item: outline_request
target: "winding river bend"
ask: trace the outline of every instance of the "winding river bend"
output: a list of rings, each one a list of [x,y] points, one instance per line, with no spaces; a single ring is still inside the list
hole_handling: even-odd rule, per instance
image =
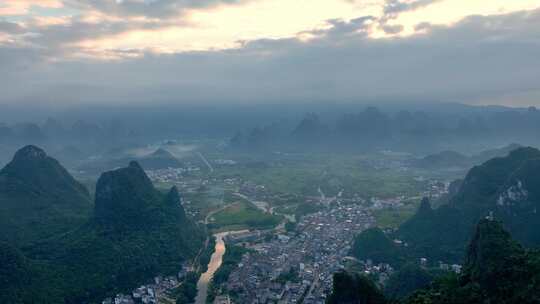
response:
[[[195,304],[205,304],[206,302],[209,283],[210,283],[214,275],[217,270],[221,265],[223,260],[223,256],[226,250],[224,241],[224,237],[230,234],[234,234],[239,233],[246,232],[246,229],[241,231],[230,231],[214,234],[214,236],[216,239],[215,251],[212,255],[206,272],[202,274],[197,284],[197,295],[195,299]]]

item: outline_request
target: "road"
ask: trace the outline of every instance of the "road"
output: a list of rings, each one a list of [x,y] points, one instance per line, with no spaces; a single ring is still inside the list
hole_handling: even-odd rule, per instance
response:
[[[196,152],[197,154],[206,165],[209,168],[210,172],[214,172],[214,168],[212,166],[208,161],[203,155],[202,153],[198,152]]]

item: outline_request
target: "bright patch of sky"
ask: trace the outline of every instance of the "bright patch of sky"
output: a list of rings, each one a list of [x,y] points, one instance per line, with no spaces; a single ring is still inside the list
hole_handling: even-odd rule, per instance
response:
[[[382,16],[384,1],[370,1],[302,0],[260,0],[241,5],[219,6],[215,8],[189,10],[186,16],[190,26],[174,26],[151,30],[136,30],[103,39],[85,41],[83,45],[99,49],[104,48],[136,49],[147,48],[164,52],[233,48],[240,46],[239,41],[269,38],[280,38],[295,37],[301,32],[328,27],[327,20],[336,19],[349,20],[367,15]],[[534,8],[540,6],[537,1],[523,0],[446,0],[429,5],[420,9],[400,14],[396,20],[391,20],[390,23],[402,25],[404,30],[398,35],[409,35],[414,33],[415,26],[423,22],[435,24],[449,24],[458,21],[466,16],[476,14],[497,14],[505,12]],[[375,28],[372,34],[375,37],[383,37],[388,35]]]

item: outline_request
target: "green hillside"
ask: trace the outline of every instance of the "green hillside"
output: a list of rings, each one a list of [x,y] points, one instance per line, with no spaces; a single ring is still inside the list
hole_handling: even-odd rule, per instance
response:
[[[415,256],[420,257],[426,257],[435,260],[458,261],[463,257],[467,243],[477,221],[491,213],[498,219],[503,220],[513,237],[524,244],[531,246],[540,246],[540,232],[537,228],[540,223],[540,188],[540,151],[533,148],[520,148],[510,153],[507,157],[495,158],[470,170],[457,193],[450,199],[449,203],[433,210],[425,206],[419,209],[418,213],[402,225],[396,233],[396,237],[402,239],[408,243]]]
[[[71,205],[72,212],[82,214],[79,222],[73,221],[73,225],[65,225],[63,230],[48,230],[46,239],[38,241],[34,239],[24,247],[18,249],[17,242],[3,243],[0,247],[0,303],[97,303],[107,296],[120,292],[127,292],[157,275],[177,274],[183,262],[196,256],[203,244],[205,237],[205,232],[187,217],[181,203],[177,189],[173,188],[166,194],[157,191],[138,163],[132,161],[128,167],[103,173],[97,183],[93,216],[87,217],[85,208],[78,209]],[[16,154],[13,162],[2,171],[2,195],[8,202],[23,196],[19,189],[29,189],[31,195],[41,199],[33,202],[35,207],[54,207],[55,211],[64,209],[51,204],[68,203],[77,198],[84,198],[89,205],[87,192],[65,172],[56,161],[47,157],[42,150],[34,147],[27,147]],[[24,235],[35,230],[30,227],[19,226],[9,228]],[[21,210],[4,208],[6,218],[14,215]],[[40,213],[50,216],[51,221],[61,220],[57,213]],[[56,194],[55,199],[48,200],[52,193]]]
[[[42,150],[34,146],[26,146],[18,151],[11,162],[0,171],[0,231],[0,241],[6,241],[20,245],[27,245],[39,240],[46,239],[54,235],[72,230],[76,228],[89,219],[92,208],[92,203],[87,189],[73,178],[56,160],[50,157]]]
[[[486,219],[479,222],[468,246],[461,275],[450,275],[439,279],[426,288],[418,290],[413,294],[396,302],[383,298],[380,290],[367,278],[355,273],[340,272],[334,275],[334,283],[332,295],[328,298],[327,303],[357,303],[366,304],[391,303],[414,304],[449,304],[453,303],[502,304],[540,303],[540,252],[525,249],[511,238],[510,234],[504,229],[501,222]],[[430,278],[426,277],[420,283],[425,284]]]

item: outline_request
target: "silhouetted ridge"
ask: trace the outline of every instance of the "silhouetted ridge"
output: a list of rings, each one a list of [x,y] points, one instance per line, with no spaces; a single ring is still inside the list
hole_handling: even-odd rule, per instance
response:
[[[22,148],[15,153],[13,161],[25,161],[45,159],[48,155],[43,150],[37,147],[32,145],[29,145]]]
[[[128,167],[106,172],[101,175],[96,185],[95,214],[96,219],[104,221],[113,224],[118,224],[135,221],[144,221],[146,214],[159,199],[152,183],[140,165],[136,161],[131,161]]]
[[[401,251],[387,235],[379,228],[378,227],[367,229],[355,237],[351,251],[352,255],[361,260],[371,260],[375,263],[388,263],[392,265],[401,264]]]
[[[540,303],[540,255],[534,251],[527,251],[511,238],[510,234],[504,229],[501,222],[489,218],[479,221],[468,247],[462,275],[457,277],[456,281],[441,281],[431,289],[419,291],[404,303],[505,303],[509,304]]]
[[[90,197],[87,189],[73,178],[65,168],[61,166],[59,162],[46,154],[43,150],[35,146],[26,146],[16,152],[12,161],[0,171],[0,228],[4,229],[4,234],[0,239],[8,239],[26,241],[33,241],[48,237],[56,233],[74,229],[86,219],[91,209]]]
[[[171,205],[176,208],[178,209],[178,214],[180,218],[185,218],[186,216],[185,211],[182,205],[182,200],[180,195],[176,186],[173,186],[168,193],[166,197],[166,204]]]
[[[430,211],[423,202],[417,213],[406,222],[400,226],[396,236],[409,244],[409,248],[417,258],[426,257],[432,260],[444,260],[458,263],[463,258],[467,242],[477,222],[491,213],[497,218],[503,221],[514,238],[518,241],[528,246],[540,246],[540,231],[537,227],[540,223],[540,151],[529,146],[511,151],[506,157],[497,157],[471,169],[457,191],[453,188],[449,203]]]
[[[65,168],[63,168],[57,160],[49,156],[41,149],[35,146],[30,145],[18,150],[15,154],[12,161],[3,168],[0,172],[0,176],[4,177],[4,181],[9,181],[13,183],[17,180],[21,187],[23,182],[26,187],[31,187],[35,190],[51,191],[53,190],[64,191],[68,188],[74,188],[85,196],[89,196],[86,188],[76,181],[68,172]]]
[[[418,210],[418,213],[424,214],[428,214],[432,212],[433,210],[431,206],[430,202],[428,198],[424,197],[421,202],[420,206]]]
[[[499,271],[505,271],[505,267],[512,267],[512,264],[504,265],[509,262],[516,264],[525,250],[518,243],[513,240],[508,232],[503,229],[501,222],[487,219],[479,222],[476,228],[476,231],[468,247],[465,262],[466,267],[464,270],[464,275],[468,280],[478,282],[482,285],[489,284],[490,277],[496,276]]]
[[[531,147],[523,147],[512,150],[508,155],[510,158],[521,159],[540,158],[540,152],[538,149]]]
[[[179,168],[184,166],[170,151],[160,148],[153,153],[139,159],[140,163],[146,168],[150,170],[153,170],[169,168]]]
[[[178,190],[176,186],[173,186],[168,193],[167,197],[167,201],[174,204],[179,203],[180,203],[181,200],[180,197]]]
[[[359,274],[342,271],[334,274],[333,279],[333,291],[326,301],[327,304],[382,304],[387,303],[387,301],[382,293],[370,279]]]
[[[417,290],[410,296],[399,301],[386,301],[391,303],[414,304],[422,303],[429,304],[470,303],[515,304],[532,303],[540,303],[540,252],[531,250],[526,250],[517,243],[503,227],[501,222],[494,220],[490,217],[482,220],[477,224],[467,250],[462,275],[449,274],[436,280],[429,287]],[[327,303],[384,303],[385,300],[372,282],[358,274],[352,273],[339,272],[334,275],[333,292]],[[400,270],[414,277],[412,288],[426,286],[431,279],[418,271],[423,271],[414,265],[410,270],[404,269]],[[408,286],[410,278],[398,274],[397,278],[393,276],[387,286],[391,286],[399,283],[397,287]],[[399,279],[401,282],[392,282]]]
[[[438,168],[464,167],[469,166],[470,162],[468,157],[460,153],[453,151],[445,151],[438,153],[429,155],[421,159],[414,161],[413,164],[419,167],[424,168],[431,168],[429,169]]]
[[[169,151],[162,148],[160,148],[151,154],[151,156],[156,157],[175,157]]]
[[[130,168],[132,168],[138,170],[143,171],[144,174],[144,171],[140,165],[137,161],[130,161],[129,165],[127,166]]]

